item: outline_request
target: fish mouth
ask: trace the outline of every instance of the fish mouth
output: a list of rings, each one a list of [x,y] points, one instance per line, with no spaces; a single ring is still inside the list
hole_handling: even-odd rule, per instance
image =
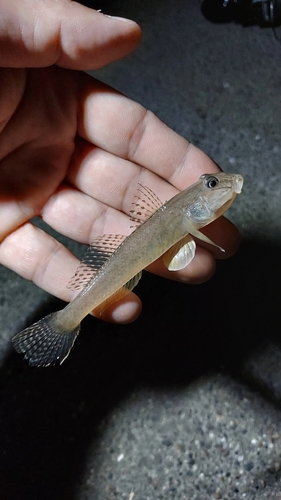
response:
[[[235,181],[234,191],[236,194],[240,194],[242,190],[244,180],[242,176],[241,175],[237,175]]]

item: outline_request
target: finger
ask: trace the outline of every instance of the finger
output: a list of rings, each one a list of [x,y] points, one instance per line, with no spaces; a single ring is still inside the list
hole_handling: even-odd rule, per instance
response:
[[[74,186],[82,192],[102,203],[125,213],[129,215],[139,184],[150,187],[163,202],[178,193],[177,189],[149,169],[130,161],[114,155],[90,144],[85,141],[78,140],[67,174],[67,180]]]
[[[98,201],[76,189],[68,186],[62,186],[48,201],[45,205],[41,214],[44,221],[59,233],[83,244],[90,245],[95,238],[104,234],[115,234],[128,235],[132,230],[132,222],[127,215],[105,204]]]
[[[142,305],[141,301],[138,296],[134,292],[130,292],[127,296],[116,302],[112,304],[98,316],[101,319],[108,322],[126,324],[131,322],[135,320],[140,315],[142,309]],[[95,311],[93,311],[92,315],[95,315]]]
[[[111,153],[118,157],[129,160],[147,169],[164,178],[180,190],[197,181],[201,174],[220,171],[219,167],[204,153],[168,127],[151,112],[101,83],[88,79],[81,91],[83,95],[83,105],[78,117],[78,132],[83,138],[102,149]]]
[[[141,31],[137,24],[129,20],[110,17],[72,1],[59,0],[55,2],[48,0],[43,2],[14,0],[7,2],[2,2],[1,8],[0,31],[0,67],[44,67],[55,64],[69,69],[95,69],[125,56],[137,47],[141,37]]]
[[[70,279],[74,274],[80,261],[63,246],[63,245],[43,231],[28,222],[6,238],[0,246],[0,262],[24,278],[31,281],[38,286],[55,296],[67,302],[71,301],[77,293],[72,291],[66,287]],[[134,320],[139,314],[141,310],[141,303],[139,298],[135,294],[131,292],[117,304],[112,304],[99,318],[118,323],[127,323]]]

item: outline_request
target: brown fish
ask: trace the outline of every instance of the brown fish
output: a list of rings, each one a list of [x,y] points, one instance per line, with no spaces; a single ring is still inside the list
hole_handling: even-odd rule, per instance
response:
[[[137,215],[135,220],[142,223],[128,236],[105,235],[95,240],[89,248],[70,283],[70,287],[83,289],[64,309],[47,316],[22,331],[13,338],[13,343],[16,350],[24,354],[30,365],[43,366],[63,362],[68,355],[80,330],[80,323],[85,316],[98,307],[101,311],[124,296],[135,287],[141,277],[142,270],[163,255],[164,264],[171,271],[181,269],[188,265],[195,255],[196,245],[193,236],[205,242],[218,246],[198,230],[219,217],[228,209],[243,187],[243,177],[238,174],[222,173],[202,175],[199,180],[163,204],[149,188],[141,186],[139,190],[143,199],[155,206],[155,210],[144,222],[139,220]]]

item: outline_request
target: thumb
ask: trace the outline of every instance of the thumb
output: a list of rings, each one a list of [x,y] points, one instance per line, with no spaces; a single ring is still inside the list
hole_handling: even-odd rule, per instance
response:
[[[33,0],[0,0],[0,66],[13,68],[28,67],[45,67],[55,64],[65,68],[83,70],[96,69],[123,57],[135,49],[140,41],[141,31],[138,25],[134,22],[126,19],[110,17],[91,9],[70,0],[47,0],[40,2]]]

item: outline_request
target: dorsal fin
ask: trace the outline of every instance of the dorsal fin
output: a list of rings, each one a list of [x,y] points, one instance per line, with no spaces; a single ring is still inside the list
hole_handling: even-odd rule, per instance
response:
[[[92,278],[93,276],[108,259],[120,245],[126,237],[125,235],[118,235],[107,234],[96,238],[86,252],[74,275],[71,279],[67,286],[67,288],[74,290],[79,290],[85,287]]]
[[[139,188],[137,189],[137,193],[135,197],[136,201],[132,202],[132,208],[130,211],[130,218],[133,223],[134,221],[134,226],[130,227],[137,227],[146,220],[157,210],[164,204],[153,191],[149,187],[139,184]]]

